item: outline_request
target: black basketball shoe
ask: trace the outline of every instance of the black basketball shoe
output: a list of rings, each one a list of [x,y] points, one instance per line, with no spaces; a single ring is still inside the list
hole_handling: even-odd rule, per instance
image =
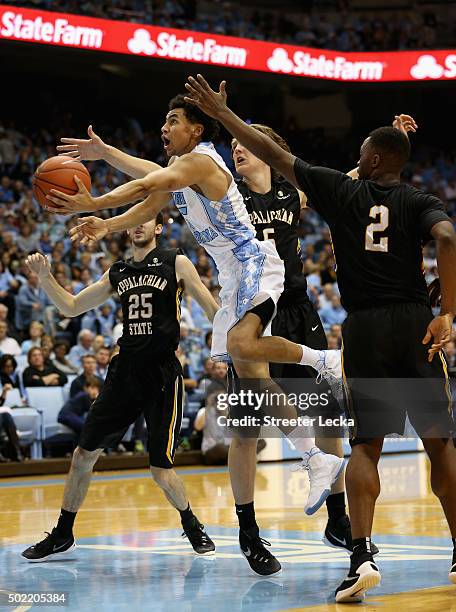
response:
[[[277,559],[264,546],[272,546],[269,542],[259,537],[259,530],[256,525],[248,530],[240,531],[239,540],[241,551],[247,560],[252,570],[258,575],[265,576],[278,573],[281,569],[281,565]]]
[[[195,552],[200,555],[213,555],[215,552],[215,544],[206,533],[204,530],[204,525],[201,524],[194,515],[191,520],[183,526],[184,532],[181,536],[187,537]]]
[[[350,521],[348,516],[345,515],[336,520],[329,519],[326,527],[322,541],[328,546],[332,547],[345,549],[347,552],[351,553],[353,549],[352,542],[352,538]],[[380,552],[375,544],[371,542],[371,549],[372,555],[376,555]]]
[[[32,562],[42,562],[57,556],[63,556],[63,553],[67,553],[75,549],[76,545],[73,535],[61,537],[56,528],[54,528],[51,533],[46,532],[47,536],[45,539],[28,548],[21,553],[23,557]]]
[[[454,549],[453,553],[452,566],[449,573],[449,577],[450,581],[456,584],[456,549]]]
[[[354,603],[361,602],[364,598],[366,591],[379,585],[381,581],[381,575],[371,555],[363,554],[360,560],[355,564],[352,562],[348,575],[335,592],[336,603]]]

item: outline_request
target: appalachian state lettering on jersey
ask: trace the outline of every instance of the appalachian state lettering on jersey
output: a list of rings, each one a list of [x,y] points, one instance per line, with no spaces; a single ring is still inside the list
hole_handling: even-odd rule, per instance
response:
[[[271,190],[266,194],[261,194],[251,191],[243,180],[237,180],[238,188],[242,195],[251,221],[255,229],[257,240],[274,240],[280,258],[284,261],[285,269],[285,288],[279,302],[279,306],[308,300],[306,279],[303,270],[303,266],[300,254],[300,245],[297,232],[301,208],[299,194],[296,188],[285,180],[272,180]]]
[[[122,352],[146,352],[154,356],[171,354],[177,348],[180,334],[180,307],[181,289],[178,285],[176,277],[175,262],[178,250],[156,248],[148,254],[142,262],[134,262],[133,260],[116,262],[111,268],[109,275],[111,284],[119,296],[123,315],[123,333],[118,342]]]

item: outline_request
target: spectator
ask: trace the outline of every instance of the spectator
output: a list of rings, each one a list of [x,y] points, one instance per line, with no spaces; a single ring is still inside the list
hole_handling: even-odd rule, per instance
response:
[[[43,318],[45,307],[50,304],[44,291],[39,285],[38,276],[33,273],[29,273],[27,283],[20,288],[16,300],[16,327],[20,332],[24,332],[29,326],[32,321],[39,320]]]
[[[207,389],[207,396],[208,396],[216,392],[225,391],[226,393],[227,385],[227,364],[224,362],[214,362],[211,377],[211,381]]]
[[[106,345],[105,340],[105,339],[102,335],[98,334],[99,335],[96,335],[92,343],[92,350],[94,355],[96,354],[99,349],[100,348]]]
[[[183,351],[181,347],[179,346],[176,351],[176,356],[179,360],[181,364],[183,373],[183,379],[185,391],[189,392],[197,387],[197,381],[194,379],[189,362]]]
[[[54,357],[52,360],[53,365],[59,370],[64,373],[68,375],[72,375],[77,374],[78,368],[71,363],[66,357],[69,350],[69,346],[67,342],[61,341],[63,342],[57,342],[54,347]]]
[[[93,376],[88,376],[84,384],[83,389],[73,396],[71,396],[61,409],[58,416],[58,422],[65,425],[74,431],[78,436],[81,431],[92,404],[98,396],[101,388],[102,384],[98,378]]]
[[[210,383],[212,379],[212,375],[214,367],[214,363],[211,357],[207,357],[204,361],[203,366],[203,372],[198,379],[198,389],[205,390]]]
[[[17,371],[17,363],[15,359],[12,355],[5,354],[0,357],[0,382],[2,386],[9,385],[13,388],[20,388],[20,384],[19,375]]]
[[[23,383],[25,387],[52,386],[62,386],[66,384],[67,380],[67,376],[56,368],[54,365],[45,365],[43,353],[41,348],[35,347],[30,349],[28,356],[28,360],[29,366],[23,371]]]
[[[82,366],[83,370],[81,374],[73,380],[71,384],[70,391],[70,397],[74,397],[83,390],[86,383],[88,377],[94,377],[98,379],[101,385],[103,384],[103,379],[96,375],[97,362],[95,356],[91,354],[87,354],[82,357]]]
[[[217,401],[221,391],[215,391],[208,395],[205,407],[199,410],[194,422],[194,430],[202,432],[203,438],[201,448],[204,462],[208,465],[224,465],[227,463],[229,448],[231,440],[228,427],[221,427],[218,421],[218,417],[223,416],[227,416],[227,410],[220,410],[217,405]]]
[[[78,335],[78,344],[72,347],[69,353],[68,358],[71,363],[75,366],[80,368],[82,364],[82,358],[84,355],[93,354],[92,343],[94,339],[94,334],[90,330],[86,329],[82,329]]]
[[[41,340],[44,332],[44,328],[41,322],[37,321],[30,322],[29,330],[29,334],[30,338],[22,343],[21,348],[22,354],[27,354],[32,347],[41,347]]]
[[[318,305],[319,309],[323,309],[331,306],[331,300],[335,294],[334,289],[334,285],[331,283],[326,283],[322,288],[322,292],[318,298]]]
[[[95,356],[96,358],[96,375],[104,381],[106,377],[108,369],[111,356],[110,348],[106,346],[103,346],[98,349]]]
[[[342,324],[346,317],[346,312],[341,305],[339,296],[336,295],[331,298],[331,305],[318,311],[323,324],[325,329],[329,328],[332,324]]]
[[[21,354],[21,349],[18,343],[15,339],[8,336],[8,327],[6,321],[0,321],[0,353],[4,355],[6,354],[9,355],[17,356]]]
[[[0,396],[0,434],[4,431],[6,435],[13,454],[13,458],[18,462],[22,462],[24,459],[20,445],[17,430],[9,408],[3,408],[8,393],[13,387],[9,384],[5,384],[2,389]],[[0,462],[6,462],[7,460],[0,451]]]
[[[5,322],[7,325],[7,335],[15,340],[20,341],[20,338],[16,328],[12,322],[8,317],[8,307],[3,304],[0,304],[0,322]]]

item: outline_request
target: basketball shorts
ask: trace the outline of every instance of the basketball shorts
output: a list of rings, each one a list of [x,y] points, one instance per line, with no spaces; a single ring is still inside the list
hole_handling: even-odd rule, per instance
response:
[[[92,451],[97,449],[116,446],[122,439],[129,428],[139,416],[144,415],[148,431],[149,441],[149,457],[151,467],[172,468],[180,431],[183,411],[183,381],[181,365],[174,355],[160,363],[141,354],[129,355],[120,353],[112,359],[105,382],[99,395],[92,405],[79,440],[79,446],[86,450]]]
[[[277,303],[283,290],[284,278],[284,265],[277,252],[274,244],[270,241],[262,241],[252,240],[231,251],[223,254],[223,261],[216,261],[219,274],[218,278],[221,289],[220,293],[221,307],[214,317],[211,356],[214,361],[230,361],[227,349],[227,335],[230,329],[244,317],[247,312],[255,310],[264,303],[272,300],[273,308],[262,309],[269,314],[263,316],[263,311],[257,311],[263,323],[263,335],[271,335],[271,328],[270,323],[275,314]]]
[[[412,426],[420,437],[454,437],[454,424],[452,418],[451,392],[444,352],[435,355],[431,363],[428,359],[429,345],[421,344],[433,315],[428,305],[414,303],[399,303],[380,307],[356,311],[349,314],[342,327],[343,339],[342,359],[348,414],[354,421],[351,443],[353,445],[390,434],[403,434],[407,415]]]

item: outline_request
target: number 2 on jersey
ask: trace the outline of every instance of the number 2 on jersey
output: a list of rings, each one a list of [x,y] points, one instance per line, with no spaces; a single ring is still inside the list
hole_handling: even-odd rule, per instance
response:
[[[376,205],[371,207],[369,214],[369,217],[375,219],[375,221],[367,226],[365,237],[365,249],[369,251],[388,253],[388,237],[384,236],[380,238],[377,242],[374,240],[375,236],[374,237],[375,232],[382,232],[387,229],[389,222],[389,209],[383,205]]]
[[[144,319],[151,319],[153,311],[152,304],[153,293],[146,293],[144,294],[133,294],[129,296],[129,320]]]

